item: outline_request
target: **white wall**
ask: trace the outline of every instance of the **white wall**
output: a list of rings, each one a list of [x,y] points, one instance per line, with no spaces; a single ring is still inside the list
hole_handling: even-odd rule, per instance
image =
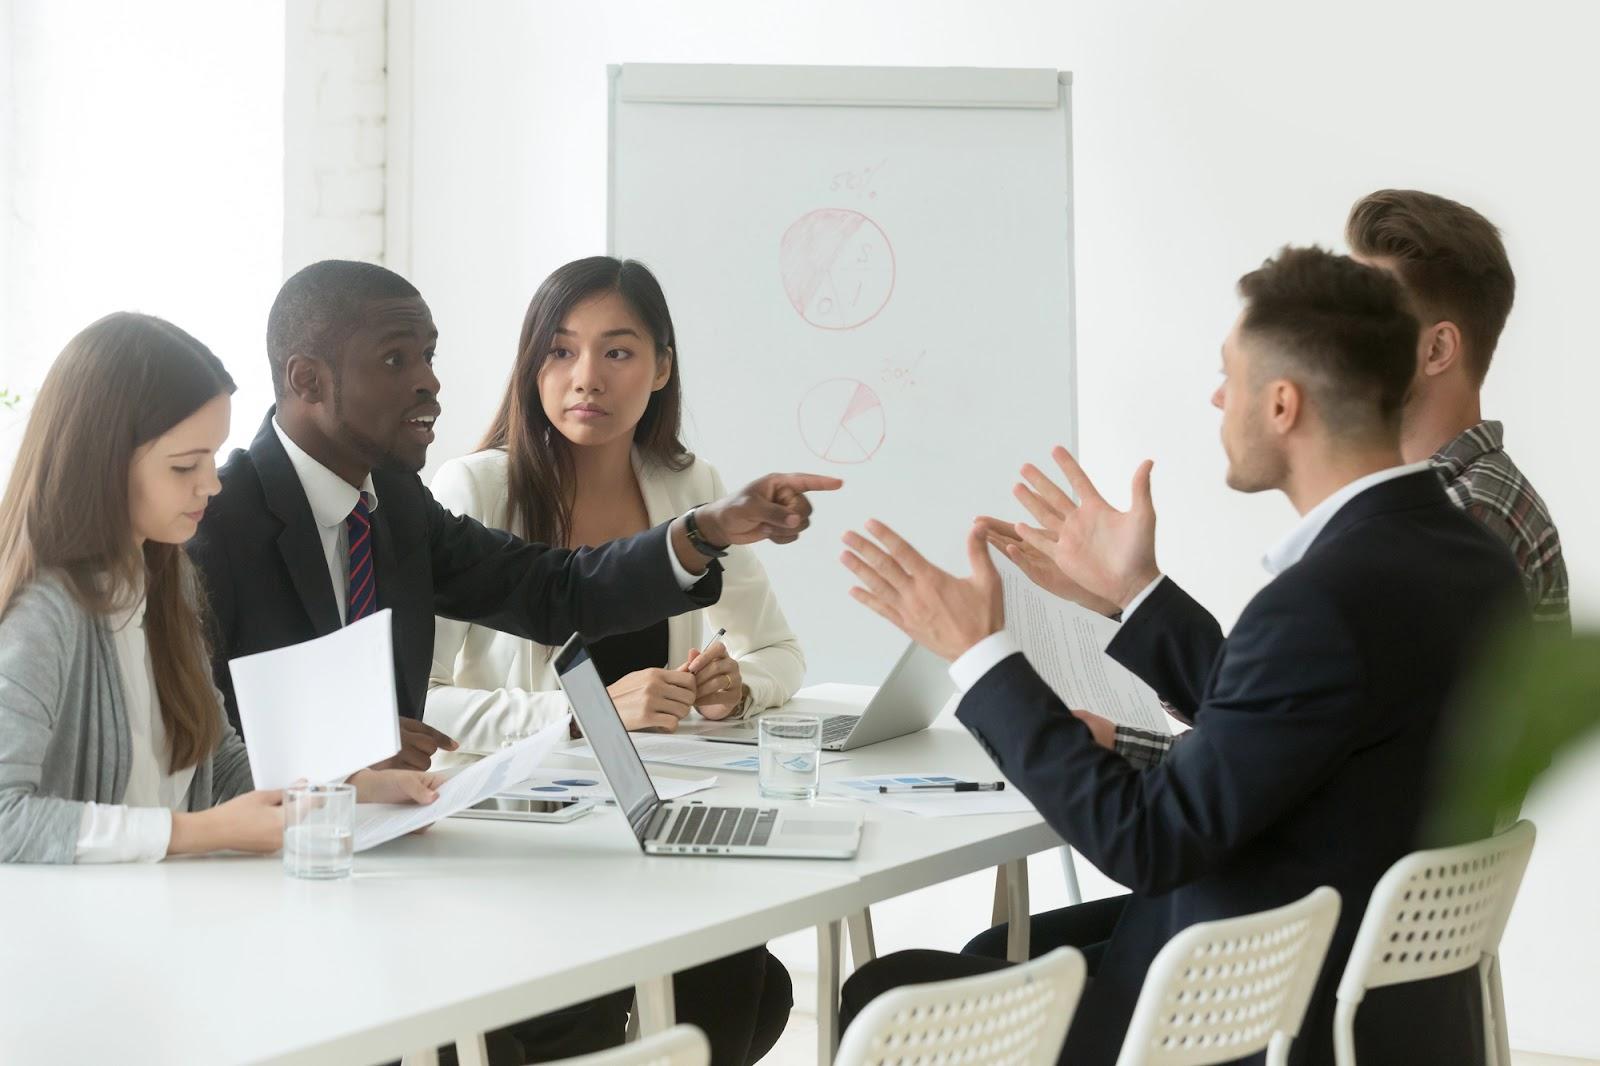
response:
[[[167,317],[213,348],[239,381],[236,411],[257,410],[270,393],[261,342],[266,311],[280,271],[283,21],[275,5],[218,5],[199,0],[171,0],[159,5],[129,5],[109,0],[80,0],[71,4],[11,0],[0,14],[8,23],[10,77],[0,90],[6,111],[7,180],[0,225],[7,294],[0,326],[0,384],[30,396],[67,339],[94,320],[115,310],[138,310]],[[10,412],[0,414],[0,464],[8,470],[22,419]]]
[[[385,261],[384,221],[387,143],[386,0],[287,0],[286,10],[284,110],[284,214],[283,275],[288,275],[313,262],[329,258]],[[271,299],[259,309],[263,326]]]
[[[1562,529],[1579,614],[1600,618],[1600,507],[1585,435],[1600,375],[1585,322],[1600,241],[1592,43],[1600,32],[1600,8],[1584,3],[1433,3],[1360,0],[1318,7],[1258,0],[1198,4],[1091,0],[879,0],[799,0],[569,4],[417,1],[412,49],[413,167],[409,174],[412,275],[437,315],[444,411],[434,462],[468,450],[483,430],[509,369],[521,314],[538,281],[559,263],[604,249],[606,64],[629,61],[1035,66],[1074,72],[1080,437],[1086,465],[1116,494],[1140,458],[1154,457],[1161,562],[1227,621],[1263,581],[1257,556],[1294,518],[1282,498],[1228,493],[1208,397],[1216,378],[1218,345],[1236,309],[1233,281],[1285,241],[1339,244],[1344,213],[1355,197],[1380,186],[1421,187],[1463,199],[1501,224],[1522,284],[1486,395],[1488,414],[1506,420],[1509,449],[1540,487]],[[1581,767],[1564,775],[1529,810],[1549,812],[1527,888],[1543,905],[1520,912],[1505,951],[1509,1007],[1519,1047],[1600,1057],[1592,1014],[1600,989],[1594,966],[1546,965],[1542,945],[1561,943],[1565,960],[1600,957],[1593,882],[1574,876],[1593,847],[1593,825],[1570,812],[1600,812],[1600,753],[1591,750]],[[973,387],[1026,387],[1003,379],[1004,360],[973,353]],[[973,447],[1005,448],[1005,439],[973,431]],[[905,911],[887,923],[916,935]],[[708,457],[736,471],[738,457]]]

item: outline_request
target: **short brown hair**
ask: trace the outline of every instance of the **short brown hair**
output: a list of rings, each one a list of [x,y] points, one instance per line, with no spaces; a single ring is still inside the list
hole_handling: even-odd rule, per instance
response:
[[[1272,371],[1287,370],[1305,388],[1332,433],[1368,437],[1398,433],[1400,411],[1414,371],[1419,326],[1396,279],[1388,273],[1316,247],[1285,247],[1273,258],[1240,279],[1238,289],[1246,304],[1239,330],[1260,343]]]
[[[1498,229],[1477,211],[1447,198],[1419,191],[1386,189],[1369,194],[1354,205],[1347,220],[1346,237],[1353,251],[1362,257],[1392,260],[1401,280],[1421,309],[1455,322],[1462,332],[1466,362],[1478,383],[1482,383],[1514,301],[1515,279]]]

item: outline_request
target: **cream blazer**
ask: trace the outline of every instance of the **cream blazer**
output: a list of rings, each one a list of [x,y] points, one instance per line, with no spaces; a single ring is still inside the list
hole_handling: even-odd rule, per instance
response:
[[[505,735],[532,733],[569,709],[553,668],[554,648],[481,626],[440,617],[436,621],[436,637],[424,720],[459,741],[461,752],[480,754],[496,751]],[[668,665],[681,664],[706,635],[725,626],[725,644],[738,663],[749,694],[745,712],[747,717],[787,702],[801,684],[805,666],[803,653],[778,604],[762,565],[750,547],[734,547],[724,560],[722,595],[715,605],[668,619]],[[501,450],[479,452],[444,463],[432,481],[432,493],[443,507],[498,529],[508,528],[507,456]],[[697,459],[681,472],[646,463],[635,450],[632,461],[652,526],[666,521],[697,505],[726,495],[720,476],[708,463]],[[435,766],[461,761],[441,752]]]

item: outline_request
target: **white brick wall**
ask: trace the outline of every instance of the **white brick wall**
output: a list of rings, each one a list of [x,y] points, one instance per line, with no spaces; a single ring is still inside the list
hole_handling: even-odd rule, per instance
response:
[[[386,0],[289,0],[286,11],[284,275],[325,257],[383,262],[385,258],[384,217],[387,149]]]

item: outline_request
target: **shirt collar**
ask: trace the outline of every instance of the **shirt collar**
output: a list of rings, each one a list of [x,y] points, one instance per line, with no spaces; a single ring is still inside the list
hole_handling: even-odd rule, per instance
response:
[[[1287,536],[1267,552],[1262,560],[1264,568],[1275,577],[1300,560],[1332,518],[1348,503],[1366,490],[1388,481],[1429,469],[1431,462],[1423,461],[1377,471],[1352,481],[1325,499],[1305,514]]]
[[[370,472],[359,490],[314,459],[294,442],[282,428],[275,417],[271,425],[284,448],[307,497],[314,520],[319,527],[328,528],[343,525],[362,495],[366,495],[369,511],[377,509],[378,499]]]
[[[1503,423],[1491,420],[1484,420],[1466,430],[1440,448],[1431,458],[1430,462],[1434,467],[1442,469],[1448,477],[1454,477],[1486,455],[1503,449]]]

